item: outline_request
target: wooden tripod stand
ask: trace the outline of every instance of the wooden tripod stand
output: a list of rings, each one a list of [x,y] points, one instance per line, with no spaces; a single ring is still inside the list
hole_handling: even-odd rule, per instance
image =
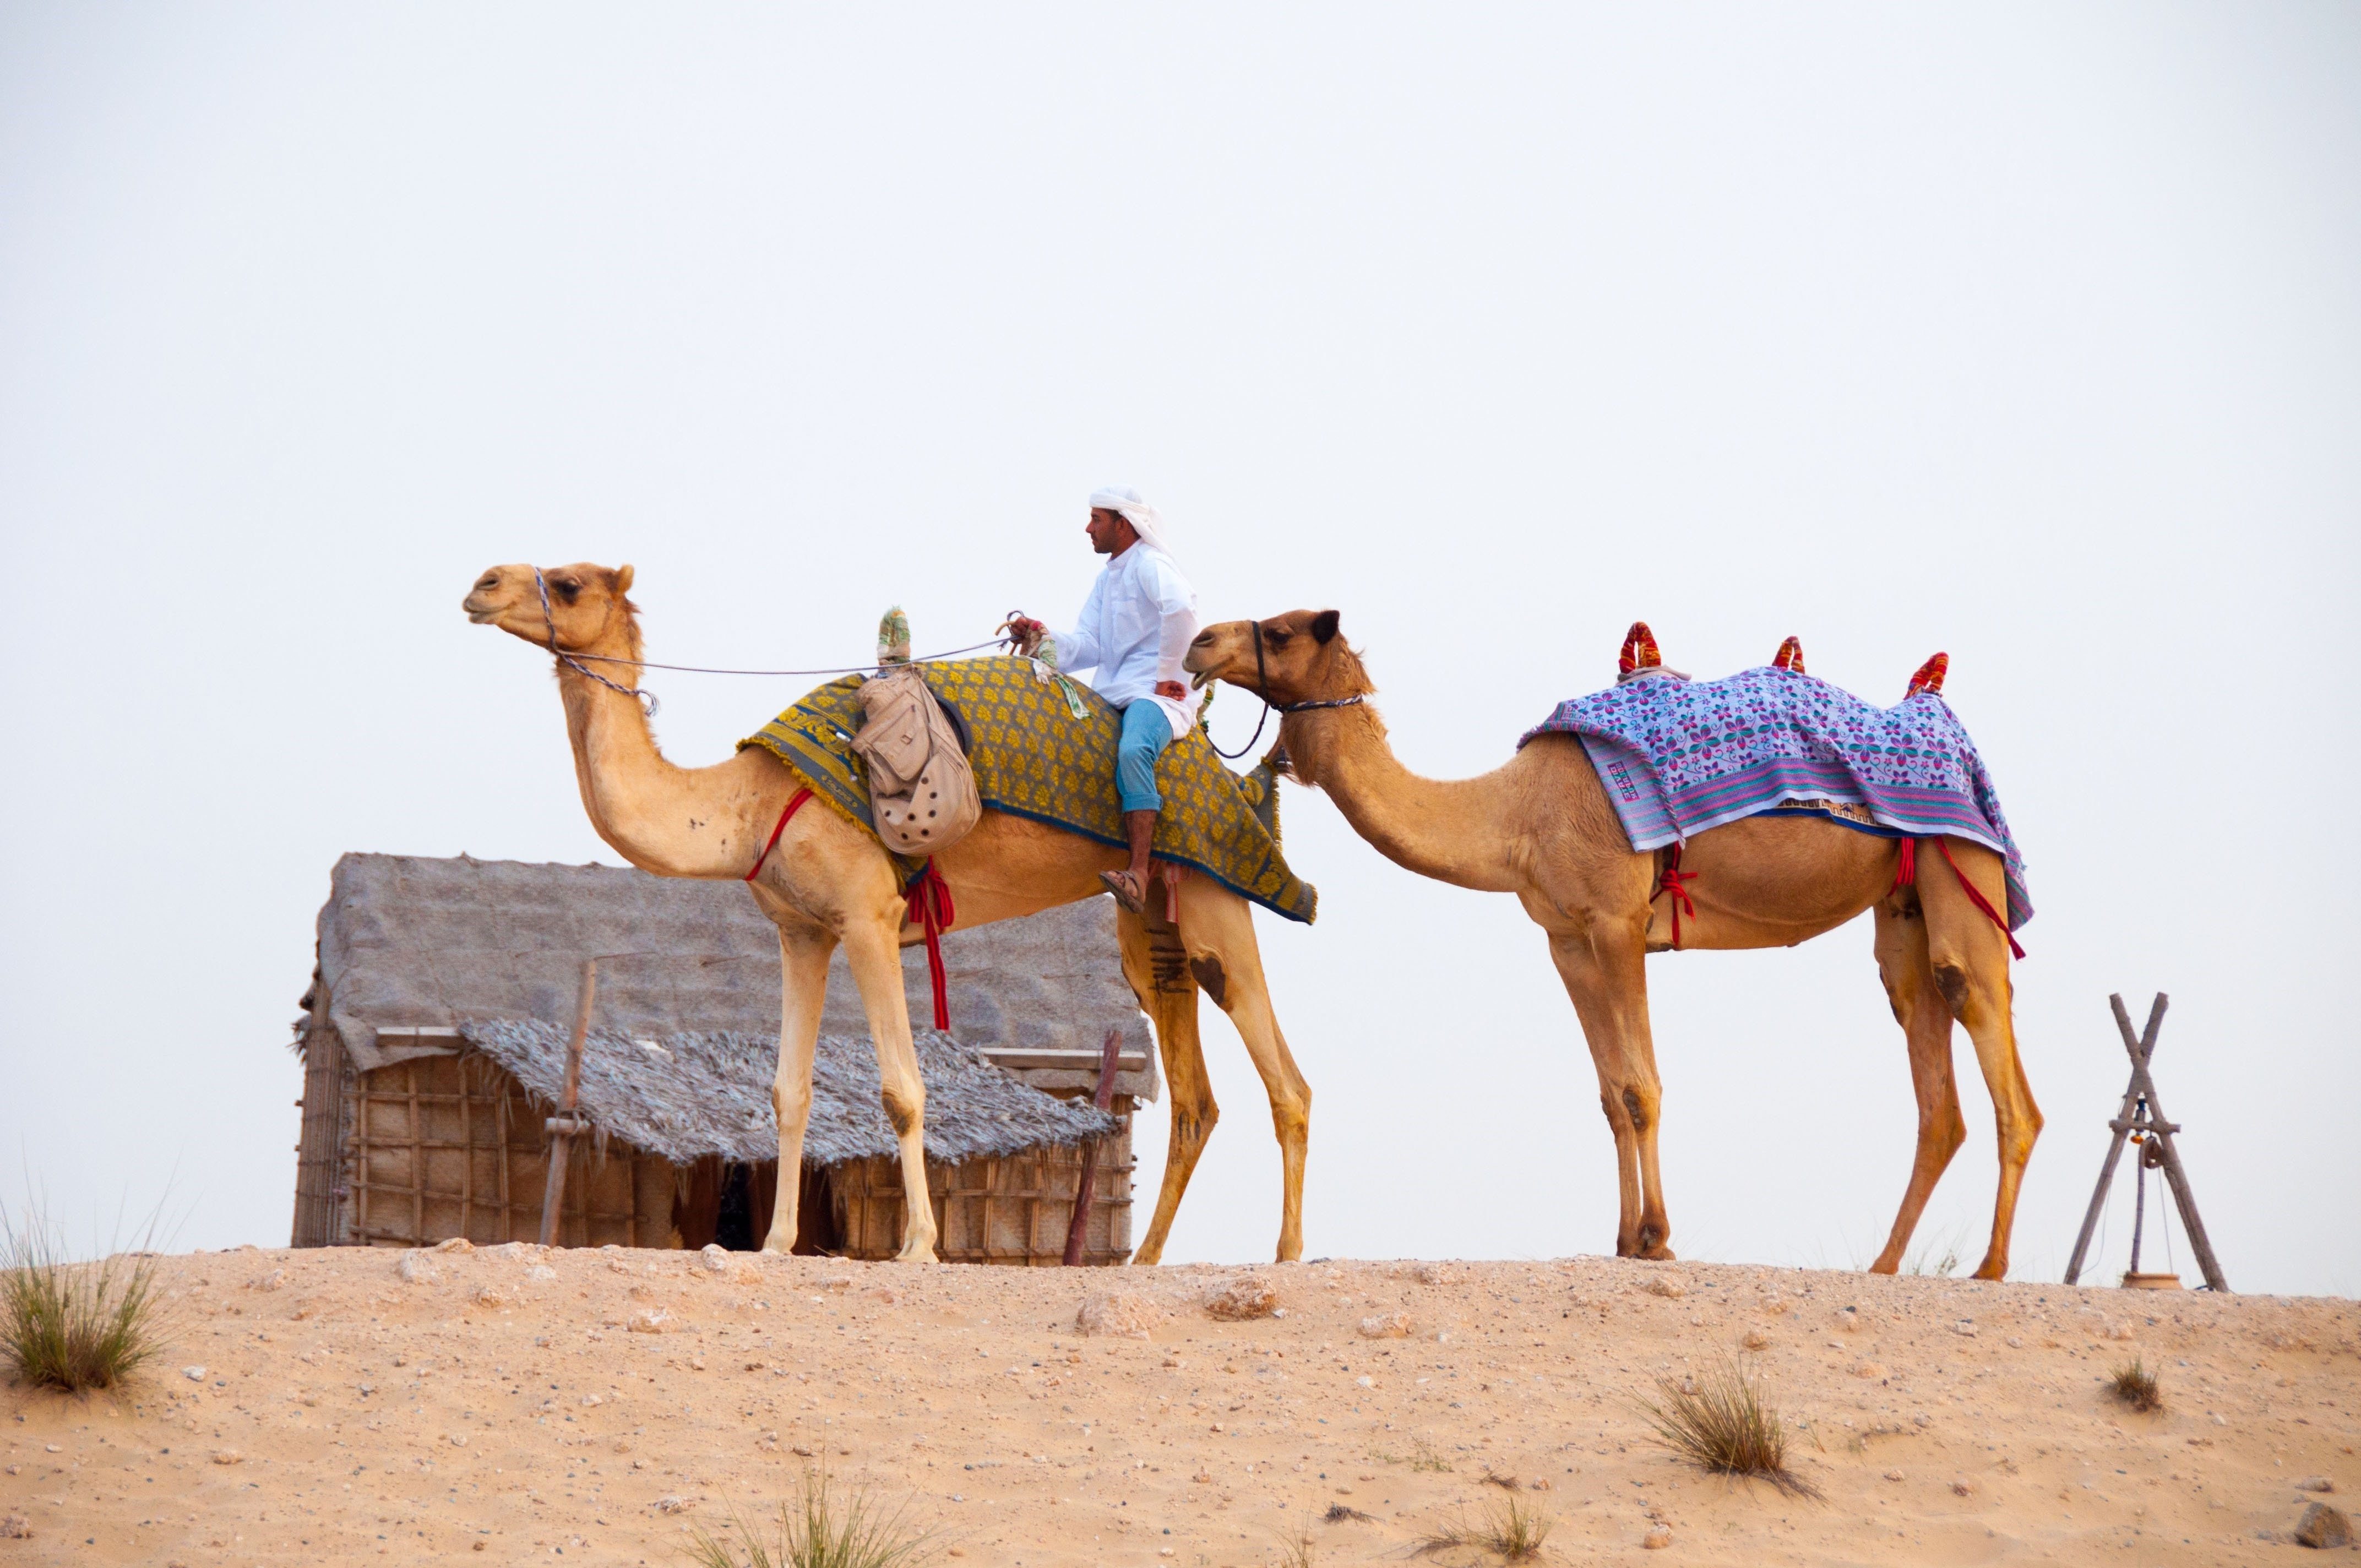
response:
[[[2090,1206],[2064,1276],[2066,1285],[2075,1284],[2085,1262],[2119,1158],[2127,1140],[2141,1144],[2141,1168],[2161,1168],[2209,1289],[2227,1294],[2228,1288],[2211,1246],[2172,1138],[2181,1129],[2163,1117],[2150,1074],[2150,1063],[2169,999],[2161,992],[2156,995],[2144,1033],[2136,1036],[2120,993],[2110,996],[2112,1009],[2134,1070],[2118,1115],[2108,1123],[2113,1135]],[[2136,1227],[2135,1265],[2138,1247]]]

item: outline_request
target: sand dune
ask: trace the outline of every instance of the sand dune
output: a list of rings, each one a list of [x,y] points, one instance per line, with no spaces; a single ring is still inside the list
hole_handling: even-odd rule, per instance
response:
[[[1252,1269],[1011,1270],[520,1246],[456,1253],[239,1250],[170,1258],[163,1268],[177,1321],[168,1356],[113,1393],[83,1398],[0,1388],[1,1563],[271,1563],[374,1561],[677,1563],[691,1529],[771,1506],[811,1463],[894,1499],[940,1532],[946,1560],[998,1564],[1255,1564],[1278,1561],[1280,1537],[1308,1531],[1320,1563],[1400,1563],[1438,1524],[1518,1494],[1553,1517],[1552,1560],[1667,1563],[2248,1563],[2301,1549],[2277,1544],[2312,1500],[2345,1505],[2361,1486],[2361,1307],[2341,1300],[2178,1295],[1589,1258],[1538,1263],[1324,1263]],[[1792,1452],[1819,1502],[1700,1475],[1653,1442],[1637,1398],[1750,1343],[1793,1430]],[[2103,1388],[2105,1374],[2136,1353],[2162,1372],[2165,1411],[2134,1415]],[[1202,1302],[1251,1274],[1274,1288],[1280,1315],[1219,1321]],[[1109,1316],[1145,1321],[1148,1339],[1079,1334],[1080,1304],[1102,1290],[1130,1292]],[[1426,1561],[1488,1562],[1464,1546]],[[1368,1517],[1326,1523],[1337,1504]]]

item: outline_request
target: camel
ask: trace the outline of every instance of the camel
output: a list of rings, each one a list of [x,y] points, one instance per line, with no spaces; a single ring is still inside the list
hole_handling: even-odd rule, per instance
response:
[[[1620,1185],[1618,1255],[1672,1259],[1658,1162],[1661,1091],[1650,1028],[1643,957],[1674,946],[1655,903],[1666,854],[1635,852],[1581,742],[1570,734],[1538,735],[1500,769],[1473,779],[1441,782],[1415,776],[1393,756],[1378,713],[1360,699],[1375,690],[1334,610],[1295,611],[1258,623],[1230,621],[1202,631],[1185,662],[1199,685],[1218,679],[1258,694],[1282,713],[1279,740],[1294,778],[1328,793],[1354,829],[1400,866],[1465,888],[1513,893],[1546,938],[1588,1044],[1617,1151]],[[1896,886],[1901,844],[1801,817],[1752,817],[1696,835],[1678,861],[1696,913],[1681,912],[1680,948],[1732,948],[1793,946],[1873,910],[1875,959],[1907,1046],[1919,1116],[1916,1156],[1901,1208],[1872,1272],[1894,1273],[1928,1196],[1965,1135],[1951,1066],[1951,1023],[1965,1024],[1995,1107],[2001,1170],[1991,1241],[1975,1277],[2003,1278],[2023,1170],[2042,1124],[2015,1047],[2008,938],[1971,903],[1942,854],[1917,855],[1916,885]],[[2004,907],[2001,856],[1964,839],[1945,839],[1953,861],[1993,908]]]
[[[845,948],[880,1062],[884,1107],[896,1135],[906,1203],[900,1261],[932,1261],[937,1239],[924,1159],[924,1100],[906,1005],[899,948],[920,941],[892,861],[870,832],[821,806],[799,810],[779,826],[802,781],[771,752],[754,746],[712,767],[680,768],[663,757],[635,694],[643,644],[629,594],[634,570],[584,563],[542,570],[529,565],[497,565],[481,574],[462,603],[471,622],[497,627],[553,655],[583,804],[599,837],[635,866],[658,875],[714,880],[746,879],[760,907],[778,927],[784,979],[780,1051],[774,1090],[783,1172],[798,1168],[810,1105],[810,1080],[829,960],[840,942]],[[1172,1100],[1168,1160],[1154,1216],[1132,1262],[1159,1262],[1179,1204],[1218,1114],[1202,1056],[1195,1003],[1200,987],[1231,1017],[1265,1083],[1283,1157],[1282,1220],[1275,1255],[1282,1262],[1301,1256],[1301,1197],[1311,1095],[1279,1028],[1269,997],[1246,901],[1206,876],[1169,877],[1165,911],[1117,916],[1123,970],[1154,1026]],[[1126,852],[1044,824],[987,809],[976,828],[935,859],[963,927],[1022,916],[1104,893],[1098,873],[1127,863]],[[798,1182],[781,1179],[764,1250],[790,1252],[797,1235]]]

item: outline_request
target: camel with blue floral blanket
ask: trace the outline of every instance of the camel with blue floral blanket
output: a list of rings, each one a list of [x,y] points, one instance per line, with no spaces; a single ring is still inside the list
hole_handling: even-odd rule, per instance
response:
[[[774,1088],[783,1170],[798,1165],[810,1106],[811,1073],[830,957],[843,945],[880,1060],[884,1104],[897,1138],[906,1203],[901,1260],[932,1260],[937,1235],[926,1170],[923,1094],[908,1018],[900,949],[924,940],[920,907],[954,909],[962,928],[1104,894],[1100,873],[1127,864],[1126,850],[1058,817],[1054,799],[1030,812],[988,808],[970,834],[933,859],[939,879],[912,887],[862,817],[867,801],[842,788],[815,736],[840,692],[825,687],[723,763],[685,770],[661,755],[636,691],[643,649],[630,590],[633,570],[580,564],[544,570],[524,564],[483,572],[462,603],[470,621],[498,627],[552,654],[583,802],[598,834],[635,866],[662,876],[747,880],[756,902],[780,930],[784,996],[779,1064]],[[1183,1192],[1217,1116],[1198,1037],[1196,995],[1201,988],[1230,1016],[1265,1083],[1282,1154],[1283,1190],[1278,1260],[1298,1259],[1311,1091],[1290,1052],[1269,1000],[1247,899],[1308,920],[1312,897],[1278,859],[1275,828],[1258,842],[1251,803],[1237,803],[1223,834],[1172,845],[1171,861],[1206,873],[1178,877],[1175,921],[1152,899],[1147,915],[1117,914],[1124,970],[1155,1029],[1172,1098],[1168,1160],[1155,1213],[1132,1261],[1158,1262]],[[765,1249],[791,1251],[798,1233],[797,1182],[780,1180]],[[1003,706],[1030,700],[1030,691],[1002,682]],[[1106,800],[1114,801],[1112,738],[1104,760]],[[787,723],[808,708],[811,726]]]
[[[1905,1196],[1873,1271],[1894,1273],[1929,1194],[1965,1136],[1950,1054],[1953,1021],[1966,1025],[1995,1108],[2000,1172],[1991,1240],[1976,1277],[2004,1277],[2023,1171],[2042,1124],[2020,1062],[2012,1021],[2011,928],[2030,916],[2016,852],[1981,762],[1939,695],[1944,657],[1929,660],[1897,709],[1877,709],[1806,675],[1793,639],[1772,665],[1721,682],[1691,682],[1664,668],[1645,626],[1633,626],[1616,689],[1562,706],[1498,771],[1448,783],[1415,776],[1392,755],[1362,660],[1342,637],[1335,610],[1216,625],[1200,634],[1185,663],[1200,685],[1217,679],[1257,692],[1281,712],[1280,749],[1295,779],[1327,791],[1353,828],[1397,864],[1461,887],[1512,893],[1542,927],[1592,1053],[1620,1171],[1619,1255],[1672,1258],[1657,1155],[1662,1095],[1650,1028],[1644,959],[1653,951],[1792,946],[1872,911],[1878,967],[1907,1045],[1918,1111],[1918,1139]]]

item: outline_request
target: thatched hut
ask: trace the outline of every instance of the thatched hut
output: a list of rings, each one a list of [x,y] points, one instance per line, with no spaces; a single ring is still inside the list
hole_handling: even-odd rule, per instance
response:
[[[584,1054],[577,1116],[594,1129],[590,1150],[571,1161],[558,1237],[566,1245],[757,1246],[767,1231],[778,1174],[771,1088],[781,998],[777,934],[742,888],[610,868],[353,854],[338,861],[320,918],[317,966],[295,1027],[305,1080],[292,1245],[412,1245],[461,1235],[481,1244],[537,1237],[549,1154],[544,1122],[559,1100],[583,960],[599,959],[599,983]],[[1085,1144],[1098,1144],[1087,1258],[1120,1263],[1130,1252],[1130,1112],[1157,1091],[1148,1026],[1121,973],[1110,900],[1095,901],[945,937],[952,1030],[919,1033],[931,1192],[946,1261],[1055,1264],[1062,1254]],[[800,1184],[800,1250],[884,1258],[898,1247],[904,1195],[860,1001],[840,953],[829,983]],[[1108,1030],[1123,1035],[1112,1118],[1088,1103]],[[923,956],[913,949],[904,970],[914,1019],[930,1008]]]

